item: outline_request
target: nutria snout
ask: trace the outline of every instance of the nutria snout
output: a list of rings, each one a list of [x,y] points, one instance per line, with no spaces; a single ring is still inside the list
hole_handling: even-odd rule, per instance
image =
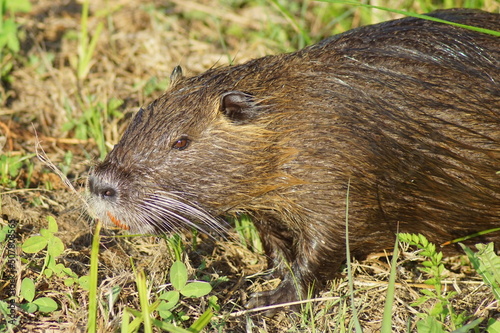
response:
[[[296,52],[260,58],[241,65],[212,69],[196,77],[184,78],[179,68],[173,72],[171,89],[135,116],[122,138],[105,160],[94,168],[89,178],[90,204],[97,218],[135,232],[160,232],[188,226],[206,230],[223,230],[225,216],[242,213],[251,215],[262,239],[266,252],[282,281],[276,290],[258,294],[251,305],[278,303],[304,297],[309,285],[319,286],[334,275],[345,258],[346,195],[349,183],[349,236],[351,253],[356,256],[391,247],[397,230],[424,234],[433,242],[439,243],[500,225],[500,89],[500,38],[487,34],[418,18],[405,18],[357,29],[335,36]],[[432,17],[498,31],[500,15],[470,10],[448,10],[428,14]],[[497,241],[500,235],[490,234],[474,241]]]

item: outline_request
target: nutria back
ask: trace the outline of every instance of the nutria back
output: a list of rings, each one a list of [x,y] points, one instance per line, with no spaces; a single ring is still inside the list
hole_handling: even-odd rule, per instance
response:
[[[120,141],[102,163],[95,167],[89,179],[90,205],[101,220],[138,232],[166,231],[180,227],[196,227],[202,230],[220,230],[224,225],[221,218],[241,213],[250,214],[261,236],[266,252],[282,281],[278,289],[256,295],[251,305],[277,303],[303,297],[310,282],[320,285],[334,275],[345,258],[346,198],[349,189],[348,221],[351,253],[359,257],[394,245],[396,231],[421,233],[437,244],[500,225],[500,111],[500,38],[491,35],[445,24],[414,18],[406,18],[356,29],[330,38],[297,52],[256,59],[241,65],[213,69],[194,77],[183,77],[179,68],[174,71],[171,89],[137,114]],[[500,28],[500,15],[470,10],[448,10],[429,14],[440,19],[496,30]],[[497,233],[477,238],[474,242],[499,240]]]

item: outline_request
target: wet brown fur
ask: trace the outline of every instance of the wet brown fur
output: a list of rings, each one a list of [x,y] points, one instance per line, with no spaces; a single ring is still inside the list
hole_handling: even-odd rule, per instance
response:
[[[498,37],[421,19],[407,18],[358,29],[336,36],[294,53],[260,58],[242,65],[213,69],[196,77],[186,78],[177,73],[169,91],[138,114],[119,143],[91,176],[92,203],[103,220],[108,209],[124,225],[135,223],[121,212],[139,212],[145,217],[144,200],[174,193],[180,201],[214,217],[245,212],[252,215],[270,260],[283,280],[277,290],[260,294],[250,305],[276,303],[304,296],[307,286],[313,282],[319,285],[334,275],[345,258],[345,231],[347,187],[350,182],[349,217],[351,253],[359,257],[394,245],[396,231],[422,233],[437,244],[500,225],[500,96],[500,41]],[[468,10],[452,10],[431,14],[443,19],[496,30],[500,28],[500,15]],[[184,221],[166,213],[154,219],[154,230],[167,230]],[[191,214],[181,208],[171,210],[199,225],[206,225],[202,215]],[[171,148],[180,137],[191,141],[185,150]],[[499,240],[497,233],[477,238],[474,242]],[[145,220],[134,225],[136,230],[148,231]],[[297,293],[289,292],[294,289],[293,277],[299,281]],[[236,102],[224,98],[228,93]]]

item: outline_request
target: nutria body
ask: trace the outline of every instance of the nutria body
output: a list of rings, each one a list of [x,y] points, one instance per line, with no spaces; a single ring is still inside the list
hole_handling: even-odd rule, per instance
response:
[[[201,229],[218,229],[222,224],[218,218],[246,212],[252,216],[271,262],[282,281],[276,290],[261,294],[251,305],[278,303],[304,296],[310,282],[320,285],[334,275],[345,258],[346,197],[349,183],[349,233],[351,251],[356,257],[393,246],[396,230],[425,234],[432,242],[439,243],[500,225],[500,118],[500,37],[421,19],[407,18],[358,29],[333,37],[294,53],[260,58],[241,65],[215,69],[188,79],[175,70],[171,89],[136,115],[120,141],[102,163],[95,167],[89,179],[90,203],[98,218],[136,232],[164,231],[183,226],[197,226]],[[442,19],[496,30],[500,29],[500,16],[477,11],[453,10],[430,14]],[[500,239],[497,233],[474,240],[478,242]]]

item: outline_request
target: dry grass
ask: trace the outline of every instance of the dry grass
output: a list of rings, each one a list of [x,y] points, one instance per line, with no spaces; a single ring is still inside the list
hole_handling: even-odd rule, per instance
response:
[[[104,22],[104,29],[98,41],[90,72],[84,80],[78,80],[75,69],[77,58],[81,3],[70,0],[33,0],[33,11],[19,16],[25,38],[11,74],[11,83],[1,86],[0,129],[4,154],[23,156],[34,152],[36,131],[49,158],[62,169],[67,168],[68,176],[81,193],[87,171],[99,154],[95,141],[88,136],[77,133],[77,128],[86,128],[81,116],[114,98],[124,101],[118,110],[122,117],[110,116],[105,119],[104,132],[108,148],[117,142],[129,119],[137,109],[160,95],[174,66],[181,64],[187,74],[197,74],[211,67],[296,49],[302,43],[294,28],[274,7],[263,1],[195,1],[183,0],[143,2],[139,0],[91,1],[90,31],[94,31],[99,22]],[[323,293],[324,300],[313,303],[314,312],[309,316],[281,313],[271,320],[254,313],[233,314],[242,310],[249,294],[273,283],[258,276],[244,279],[266,269],[266,259],[233,240],[217,240],[198,234],[197,247],[189,247],[193,236],[186,233],[186,252],[191,271],[215,279],[226,277],[213,289],[222,307],[209,330],[225,332],[336,332],[349,327],[351,316],[347,298],[348,288],[344,279],[333,281],[330,290]],[[80,276],[87,274],[90,256],[91,226],[80,201],[36,159],[32,159],[33,173],[26,167],[16,179],[16,187],[0,189],[1,211],[4,221],[15,219],[19,221],[17,232],[19,244],[46,225],[46,216],[54,215],[59,225],[59,236],[67,247],[60,261]],[[152,237],[115,237],[116,233],[109,230],[104,232],[101,248],[99,272],[99,293],[98,332],[116,331],[120,327],[121,311],[126,307],[138,309],[139,304],[131,262],[146,272],[152,291],[168,281],[166,272],[173,260],[163,239]],[[83,332],[87,323],[88,293],[78,287],[67,287],[60,278],[43,278],[37,279],[37,293],[57,300],[60,309],[47,315],[20,313],[22,331]],[[389,270],[384,255],[354,264],[357,305],[365,332],[377,332],[380,326]],[[458,310],[477,316],[491,317],[499,313],[491,294],[459,259],[449,262],[449,285],[459,293],[454,301]],[[393,322],[395,332],[404,331],[408,320],[415,321],[416,310],[408,305],[419,297],[420,277],[411,259],[400,263]],[[295,14],[313,41],[366,22],[361,11],[357,11],[339,24],[322,16],[332,4],[311,3],[302,16],[298,5]],[[26,277],[38,278],[41,257],[23,255],[24,261],[19,261],[16,278],[17,282]],[[205,305],[195,300],[181,305],[192,318],[198,317]],[[107,307],[108,293],[115,286],[123,288],[113,306]],[[369,18],[378,21],[394,18],[393,14],[378,12]],[[486,1],[483,9],[499,12],[498,1]],[[0,283],[0,300],[6,293],[8,281]],[[401,8],[403,1],[391,4],[392,8]],[[64,162],[69,152],[73,153],[70,162]],[[65,130],[72,121],[75,125],[70,131]],[[412,8],[420,12],[419,4]],[[30,187],[26,188],[29,175]]]

